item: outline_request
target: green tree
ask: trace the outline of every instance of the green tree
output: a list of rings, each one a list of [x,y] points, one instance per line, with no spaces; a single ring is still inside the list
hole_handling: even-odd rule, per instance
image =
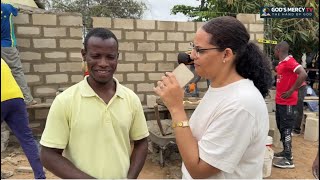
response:
[[[82,14],[85,27],[89,28],[92,27],[92,22],[90,17],[103,17],[122,18],[126,18],[139,19],[142,17],[143,13],[146,9],[146,5],[142,2],[138,2],[134,0],[50,0],[42,0],[46,5],[46,9],[50,10],[54,10],[58,12],[77,12]]]
[[[308,0],[304,1],[300,0],[201,0],[201,6],[196,7],[181,5],[175,5],[171,11],[172,14],[182,13],[189,17],[193,18],[194,21],[206,21],[215,17],[228,15],[231,16],[235,16],[239,13],[248,13],[259,14],[261,6],[280,7],[286,6],[291,7],[314,7],[314,17],[310,18],[298,19],[299,18],[283,19],[279,18],[269,19],[265,21],[265,38],[280,41],[285,40],[290,44],[291,52],[297,59],[299,61],[303,52],[317,51],[319,47],[319,0]],[[272,49],[272,45],[265,45],[265,49]]]

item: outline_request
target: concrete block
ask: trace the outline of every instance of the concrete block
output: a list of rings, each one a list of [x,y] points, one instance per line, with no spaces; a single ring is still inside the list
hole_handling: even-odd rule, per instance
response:
[[[248,40],[252,41],[255,40],[255,34],[253,33],[248,34],[250,35],[250,39]]]
[[[152,43],[138,43],[138,45],[137,50],[140,51],[155,51],[155,43],[154,42]]]
[[[122,39],[122,30],[112,30],[112,31],[119,41],[120,40]]]
[[[178,31],[190,31],[194,32],[195,30],[195,23],[193,22],[177,22]]]
[[[264,39],[264,34],[262,33],[256,33],[255,36],[255,40],[262,39]]]
[[[165,60],[171,62],[177,62],[177,59],[178,53],[166,53],[166,57]]]
[[[40,37],[40,28],[38,27],[30,27],[18,26],[17,29],[17,35],[39,35]]]
[[[144,32],[142,31],[126,31],[125,34],[125,38],[128,40],[143,40],[144,38]]]
[[[147,95],[147,107],[152,108],[154,108],[154,105],[158,104],[156,102],[157,96],[153,95]]]
[[[136,22],[136,28],[139,29],[146,29],[150,30],[155,29],[155,21],[153,20],[141,20],[137,19]]]
[[[39,97],[55,96],[56,96],[56,94],[58,87],[56,86],[41,86],[39,87],[34,87],[35,90],[34,91],[36,96]]]
[[[123,74],[114,74],[114,76],[120,83],[123,82]]]
[[[56,40],[54,39],[33,39],[33,42],[34,48],[56,48]]]
[[[25,73],[29,73],[30,71],[31,64],[29,63],[24,63],[23,61],[22,65],[24,74]]]
[[[47,37],[65,37],[67,35],[66,30],[66,28],[65,27],[55,28],[48,28],[44,27],[43,29],[44,33],[44,36]]]
[[[68,15],[70,16],[59,16],[59,24],[63,26],[81,26],[83,25],[82,18],[81,16],[72,16]]]
[[[161,41],[165,40],[165,33],[163,32],[147,32],[147,40],[156,41]]]
[[[134,29],[134,22],[133,24],[134,20],[132,19],[122,19],[118,18],[120,19],[113,19],[114,26],[113,26],[114,28],[125,29]]]
[[[13,19],[14,24],[29,24],[30,22],[29,18],[29,14],[19,13],[18,16],[14,16]]]
[[[255,17],[255,22],[258,23],[264,23],[264,18],[262,18],[261,19],[260,14],[256,14]]]
[[[178,43],[178,50],[179,52],[184,51],[182,52],[189,50],[190,48],[190,43],[189,42],[187,43]]]
[[[193,42],[194,36],[195,38],[195,33],[186,33],[186,41],[191,42]]]
[[[146,53],[147,61],[163,61],[164,59],[164,54],[162,53]]]
[[[81,51],[76,51],[74,52],[69,52],[69,59],[72,61],[82,61],[83,58],[81,53],[79,52]]]
[[[55,72],[57,71],[57,67],[56,63],[48,63],[44,64],[34,64],[33,66],[34,72]]]
[[[84,79],[83,75],[71,75],[71,82],[73,83],[77,83]]]
[[[273,113],[269,113],[269,132],[272,131],[272,134],[269,134],[272,136],[273,140],[273,146],[278,148],[282,148],[283,146],[282,142],[280,140],[281,136],[277,126],[276,121],[275,112],[271,112]]]
[[[251,24],[255,23],[255,18],[256,20],[255,14],[244,14],[240,13],[236,15],[236,18],[241,22],[245,24],[249,24],[253,23]]]
[[[243,24],[247,31],[249,31],[249,25],[247,24]]]
[[[175,64],[173,63],[159,63],[158,66],[158,71],[166,71],[170,72],[174,70],[174,68]]]
[[[172,21],[157,21],[157,29],[160,30],[170,31],[174,31],[176,27],[176,22]]]
[[[110,28],[112,27],[111,24],[111,20],[112,22],[111,18],[105,17],[92,17],[93,23],[92,21],[94,29],[96,27]]]
[[[52,74],[50,75],[46,75],[46,82],[47,84],[52,83],[67,83],[68,81],[68,75],[66,74]]]
[[[31,83],[33,83],[40,82],[40,78],[41,79],[39,75],[32,75],[26,74],[28,75],[25,75],[26,80],[28,84]]]
[[[72,37],[78,37],[82,38],[83,35],[82,28],[70,28],[70,30],[69,28],[70,32],[69,36]]]
[[[135,45],[133,42],[119,42],[119,50],[122,51],[134,51]]]
[[[158,50],[161,51],[175,51],[176,50],[175,43],[158,43]]]
[[[82,39],[60,39],[60,47],[63,48],[79,48],[79,51],[82,47],[83,49]]]
[[[139,72],[143,71],[141,72],[145,71],[150,72],[154,72],[155,70],[155,68],[156,64],[154,63],[138,63],[138,70]]]
[[[145,79],[145,74],[143,73],[128,73],[127,76],[127,81],[144,81]]]
[[[167,40],[170,41],[184,41],[184,33],[180,32],[167,32]]]
[[[149,80],[156,81],[162,80],[161,79],[161,77],[164,76],[164,73],[148,73],[148,76]]]
[[[67,53],[65,52],[53,51],[55,52],[46,52],[45,55],[46,58],[55,59],[60,59],[65,60],[67,57]]]
[[[154,86],[155,88],[154,83],[140,83],[138,84],[137,85],[137,91],[140,92],[153,92],[153,90]]]
[[[250,24],[249,27],[249,32],[263,32],[264,30],[264,24]]]
[[[30,39],[20,38],[15,39],[17,40],[17,46],[19,47],[30,48],[31,40]]]
[[[118,64],[117,67],[117,72],[131,72],[135,71],[134,64]]]
[[[52,103],[54,100],[54,98],[45,98],[45,101],[43,102],[48,103]]]
[[[274,111],[275,107],[275,104],[273,100],[267,101],[269,100],[264,101],[266,102],[266,105],[269,113]]]
[[[59,66],[60,72],[82,72],[82,62],[73,62],[69,63],[59,63]]]
[[[144,94],[137,94],[137,95],[142,103],[143,101],[144,103],[145,95]]]
[[[49,111],[49,109],[39,109],[35,110],[35,119],[46,119]]]
[[[141,62],[143,59],[143,54],[141,53],[124,53],[125,55],[125,61],[129,61],[127,62],[133,61],[137,61]]]
[[[196,28],[198,29],[204,25],[206,23],[204,22],[196,22]]]
[[[135,92],[136,92],[135,87],[134,89],[134,84],[123,84],[124,86],[130,89]]]
[[[310,141],[318,141],[319,139],[319,120],[320,119],[316,118],[307,117],[306,120],[304,136],[304,139]]]
[[[41,55],[40,53],[32,52],[19,52],[21,60],[29,60],[27,61],[32,60],[41,60]]]
[[[32,14],[33,24],[36,25],[57,25],[57,16],[53,14]]]

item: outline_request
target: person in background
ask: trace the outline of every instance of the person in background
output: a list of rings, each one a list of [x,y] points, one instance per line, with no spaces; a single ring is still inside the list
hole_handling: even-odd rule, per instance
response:
[[[283,151],[274,154],[274,157],[280,159],[279,161],[276,161],[272,164],[276,167],[283,168],[294,168],[293,158],[291,148],[292,150],[292,130],[294,126],[295,120],[294,113],[297,105],[298,99],[298,89],[306,79],[307,75],[304,69],[289,53],[289,45],[286,41],[282,41],[276,45],[274,49],[274,53],[275,57],[279,60],[279,62],[276,68],[277,75],[276,94],[275,100],[276,104],[276,120],[277,126],[280,132],[281,138],[283,145]]]
[[[210,86],[189,120],[184,109],[183,100],[184,93],[173,73],[167,72],[158,83],[154,90],[160,97],[170,112],[176,140],[183,161],[182,168],[182,179],[197,179],[204,178],[213,179],[217,178],[230,179],[262,179],[262,174],[266,143],[269,127],[269,121],[268,112],[264,98],[268,95],[269,89],[272,85],[272,76],[270,63],[258,46],[249,41],[250,37],[244,25],[234,17],[223,16],[210,20],[197,30],[192,47],[191,57],[194,61],[196,74],[210,80]]]
[[[22,92],[14,78],[9,67],[1,57],[1,124],[4,120],[17,138],[30,164],[34,174],[34,179],[45,179],[46,177],[44,172],[43,167],[40,161],[39,152],[36,140],[35,140],[29,127],[29,122],[27,110],[24,101]]]
[[[307,83],[304,81],[300,87],[299,86],[298,93],[298,99],[296,107],[295,114],[294,119],[295,117],[293,130],[292,132],[293,136],[297,136],[300,135],[301,131],[301,124],[304,117],[304,112],[303,114],[304,108],[304,99],[307,93]]]
[[[16,40],[14,32],[13,17],[18,15],[18,9],[11,5],[12,4],[2,3],[1,1],[1,58],[4,59],[12,71],[12,73],[15,79],[22,91],[24,98],[25,101],[27,105],[32,105],[37,104],[37,101],[35,101],[28,87],[23,70],[22,64],[20,58],[18,49],[16,47]]]
[[[104,28],[93,28],[86,36],[84,42],[84,47],[81,51],[83,58],[87,64],[89,76],[85,76],[83,80],[57,95],[53,102],[48,115],[45,128],[41,138],[40,144],[42,145],[41,154],[41,160],[46,168],[57,176],[64,179],[69,179],[73,178],[80,179],[98,178],[105,179],[133,179],[137,178],[144,164],[147,155],[148,143],[147,138],[149,134],[144,113],[139,97],[132,91],[119,83],[117,79],[113,77],[117,67],[119,54],[118,49],[119,45],[116,37],[111,31]],[[131,141],[134,145],[131,149]]]

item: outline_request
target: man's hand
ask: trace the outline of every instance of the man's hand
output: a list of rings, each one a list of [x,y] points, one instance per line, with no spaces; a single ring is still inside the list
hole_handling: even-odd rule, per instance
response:
[[[290,90],[288,91],[287,91],[281,94],[281,98],[286,99],[290,97],[294,91]]]

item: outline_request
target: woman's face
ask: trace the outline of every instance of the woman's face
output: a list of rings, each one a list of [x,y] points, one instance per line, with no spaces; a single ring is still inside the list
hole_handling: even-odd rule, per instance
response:
[[[191,58],[194,59],[194,62],[196,73],[200,76],[213,81],[216,77],[222,70],[223,64],[223,59],[225,55],[224,51],[221,52],[221,49],[213,49],[216,48],[220,48],[209,43],[210,39],[211,39],[211,35],[206,32],[201,28],[196,32],[196,34],[194,40],[194,47],[191,53]],[[200,50],[202,49],[208,49],[206,50]]]

